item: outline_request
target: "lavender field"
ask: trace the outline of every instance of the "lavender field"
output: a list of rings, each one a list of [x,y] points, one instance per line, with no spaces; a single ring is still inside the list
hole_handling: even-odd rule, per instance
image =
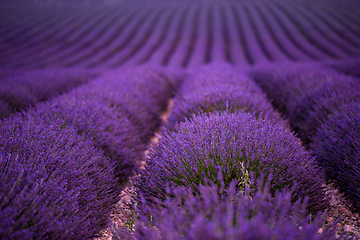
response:
[[[58,0],[3,0],[0,6],[0,239],[87,239],[240,240],[360,239],[360,2],[355,0],[197,0],[193,1],[167,0]]]

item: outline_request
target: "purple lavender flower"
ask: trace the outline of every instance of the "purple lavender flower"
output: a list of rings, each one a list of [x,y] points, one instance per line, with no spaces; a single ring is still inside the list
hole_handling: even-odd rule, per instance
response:
[[[42,239],[81,239],[93,237],[107,224],[107,217],[121,189],[114,176],[114,165],[104,156],[102,151],[95,149],[91,140],[87,140],[77,135],[75,130],[69,127],[63,127],[63,120],[50,119],[36,113],[23,116],[19,114],[13,116],[0,122],[0,182],[0,204],[1,208],[0,215],[0,239],[31,239],[35,238]]]
[[[191,240],[200,239],[250,239],[321,239],[333,239],[336,233],[335,223],[325,226],[326,216],[319,214],[312,217],[308,215],[306,208],[307,200],[292,202],[292,193],[288,191],[271,194],[269,184],[262,187],[263,180],[259,180],[258,189],[254,194],[248,186],[242,192],[236,187],[237,182],[233,181],[229,184],[228,189],[224,189],[224,184],[220,189],[216,186],[199,186],[199,193],[195,195],[190,187],[175,187],[167,190],[168,197],[163,201],[158,200],[150,206],[144,199],[140,209],[140,217],[136,224],[134,236],[127,234],[128,239],[146,240],[159,239],[179,240],[183,239]],[[126,236],[123,230],[114,228],[113,233],[115,239]],[[319,229],[322,229],[322,233],[318,234]]]
[[[328,178],[336,183],[339,187],[341,191],[345,192],[350,199],[355,209],[359,212],[360,206],[360,131],[360,107],[358,102],[353,102],[342,106],[339,110],[329,116],[329,119],[319,127],[318,131],[313,140],[311,148],[317,157],[317,160],[319,164],[324,170]]]
[[[121,184],[125,183],[138,169],[143,153],[150,138],[161,123],[160,113],[166,105],[171,93],[172,82],[161,74],[148,68],[127,68],[122,70],[111,72],[100,78],[78,88],[65,95],[45,104],[38,106],[35,112],[51,119],[63,119],[63,126],[70,126],[76,129],[78,134],[88,137],[93,140],[96,147],[103,150],[106,155],[116,164],[116,176]]]
[[[185,185],[197,190],[199,185],[205,183],[206,179],[214,181],[218,184],[217,177],[221,172],[225,186],[235,179],[241,180],[247,171],[259,176],[262,172],[268,174],[272,171],[274,176],[271,185],[272,193],[276,190],[290,187],[297,181],[299,186],[295,189],[294,200],[300,197],[308,196],[310,198],[309,209],[314,212],[324,209],[328,204],[322,188],[324,181],[324,175],[317,167],[313,157],[300,145],[300,140],[287,130],[284,122],[277,122],[266,117],[257,119],[255,115],[247,113],[229,114],[224,112],[194,117],[191,122],[179,123],[174,132],[163,131],[160,143],[151,149],[147,167],[140,175],[136,185],[148,199],[157,198],[164,198],[166,184]]]

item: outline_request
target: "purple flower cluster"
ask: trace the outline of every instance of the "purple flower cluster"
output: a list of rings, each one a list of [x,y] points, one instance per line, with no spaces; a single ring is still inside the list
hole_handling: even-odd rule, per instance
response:
[[[251,73],[256,81],[273,101],[273,105],[288,117],[292,128],[298,133],[300,138],[306,143],[310,143],[320,124],[327,119],[328,115],[340,108],[343,104],[360,98],[360,82],[358,79],[343,75],[332,70],[306,64],[299,65],[281,66],[254,70]]]
[[[74,69],[60,70],[42,70],[22,72],[18,71],[6,71],[2,75],[0,72],[0,100],[10,106],[5,110],[0,109],[0,117],[8,117],[12,112],[19,111],[27,107],[32,106],[39,102],[47,100],[57,95],[61,94],[87,82],[95,78],[98,74],[92,71],[86,71]]]
[[[317,155],[317,160],[324,170],[328,178],[335,182],[343,192],[345,192],[352,202],[354,208],[358,211],[360,210],[360,126],[360,107],[359,102],[353,102],[342,106],[339,110],[329,116],[329,118],[319,129],[313,140],[311,147],[312,151]]]
[[[94,149],[92,140],[87,140],[77,135],[75,130],[69,127],[63,127],[63,121],[50,119],[35,113],[24,115],[17,114],[0,122],[0,204],[1,208],[0,215],[0,239],[85,239],[95,236],[107,223],[107,216],[116,200],[121,188],[114,176],[114,167],[101,151]]]
[[[157,200],[149,206],[145,200],[141,209],[139,219],[136,224],[134,236],[129,235],[122,229],[113,229],[114,239],[122,239],[153,240],[157,239],[180,240],[190,240],[205,239],[220,240],[227,239],[231,240],[240,239],[248,240],[253,239],[265,240],[270,239],[287,239],[291,240],[316,239],[334,239],[336,232],[335,223],[325,226],[326,216],[319,214],[311,217],[306,210],[307,200],[299,200],[292,203],[292,195],[290,191],[270,193],[269,185],[262,186],[262,181],[260,180],[255,194],[247,186],[242,192],[236,187],[237,182],[232,181],[227,189],[213,185],[207,186],[199,186],[199,194],[194,194],[191,188],[183,187],[168,188],[167,197],[164,201]],[[321,235],[317,232],[322,229]]]
[[[176,79],[164,74],[162,71],[155,71],[149,67],[125,68],[111,73],[104,76],[104,80],[101,84],[101,90],[97,86],[95,95],[100,91],[106,94],[105,100],[112,106],[118,106],[124,109],[127,114],[127,117],[138,130],[141,135],[142,140],[146,145],[162,123],[161,114],[166,110],[169,99],[173,97],[178,87],[179,83]]]
[[[202,112],[209,113],[219,111],[238,112],[236,111],[255,112],[258,116],[260,113],[276,119],[280,118],[266,98],[261,89],[255,84],[253,80],[240,71],[228,65],[218,65],[209,65],[201,68],[194,74],[185,79],[182,86],[175,98],[174,107],[169,117],[166,126],[169,129],[174,129],[175,124],[186,120]]]
[[[159,116],[166,106],[168,99],[174,94],[176,83],[162,73],[146,68],[130,68],[109,73],[68,93],[41,104],[32,109],[12,116],[0,122],[0,152],[1,192],[0,205],[2,209],[0,214],[1,224],[0,235],[11,239],[44,238],[57,239],[86,239],[94,236],[106,225],[110,211],[125,183],[138,169],[138,165],[149,137],[149,132],[157,127]],[[146,136],[140,131],[148,131]]]
[[[311,154],[302,147],[299,139],[287,130],[285,122],[265,118],[256,118],[255,114],[245,113],[229,114],[223,111],[222,113],[204,114],[193,118],[192,121],[178,124],[174,132],[164,130],[160,143],[151,149],[149,158],[145,170],[141,172],[136,184],[141,193],[150,201],[154,198],[165,199],[166,184],[192,187],[197,192],[199,184],[203,184],[208,180],[215,181],[219,186],[222,182],[227,186],[235,179],[242,182],[248,172],[258,176],[263,173],[267,176],[272,173],[271,189],[273,193],[278,189],[290,188],[296,181],[298,185],[294,192],[293,200],[306,196],[310,197],[309,208],[313,213],[327,208],[327,200],[322,188],[324,181],[324,175],[318,168]],[[223,177],[221,181],[217,180],[220,173]]]
[[[137,171],[139,161],[142,160],[142,154],[150,138],[161,123],[160,113],[166,106],[168,99],[173,93],[172,84],[171,80],[159,73],[148,68],[128,68],[128,69],[112,72],[88,84],[78,88],[69,93],[37,107],[35,112],[52,119],[63,119],[63,126],[70,126],[75,128],[79,134],[92,139],[96,147],[103,150],[108,157],[116,164],[116,176],[122,184]]]

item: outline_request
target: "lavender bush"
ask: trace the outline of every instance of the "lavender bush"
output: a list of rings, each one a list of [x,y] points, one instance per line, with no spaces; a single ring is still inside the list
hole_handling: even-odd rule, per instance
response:
[[[104,150],[104,152],[116,165],[116,176],[122,184],[138,170],[139,164],[142,159],[142,154],[150,138],[159,124],[161,123],[160,112],[166,105],[167,100],[166,96],[170,96],[172,94],[171,90],[172,82],[159,73],[148,68],[128,68],[123,70],[111,73],[88,84],[81,87],[46,104],[39,105],[35,111],[39,114],[45,116],[51,119],[63,119],[63,126],[70,126],[75,128],[78,134],[91,138],[97,148]],[[165,96],[161,94],[166,92]]]
[[[236,181],[232,181],[226,190],[223,184],[220,189],[215,185],[207,186],[199,185],[199,194],[194,194],[191,188],[183,187],[171,188],[167,190],[168,197],[163,201],[158,200],[150,205],[144,200],[140,213],[140,217],[135,226],[135,231],[132,236],[123,229],[113,228],[114,239],[135,239],[139,240],[164,239],[174,240],[181,239],[219,239],[290,239],[334,239],[336,232],[335,223],[325,226],[326,216],[319,214],[312,216],[308,215],[306,208],[307,200],[292,202],[292,193],[288,191],[282,192],[277,192],[273,196],[268,183],[262,188],[262,181],[258,181],[257,190],[254,194],[248,186],[243,191],[239,191]],[[318,233],[320,228],[322,230],[321,234]],[[347,239],[344,235],[342,239]]]
[[[101,91],[106,95],[105,100],[111,104],[117,106],[121,106],[126,109],[127,109],[128,117],[133,124],[137,127],[143,142],[147,143],[160,126],[162,123],[161,114],[166,110],[167,106],[168,100],[173,97],[178,87],[179,83],[176,79],[166,75],[161,71],[155,71],[150,67],[143,67],[139,68],[124,68],[119,71],[116,71],[105,76],[104,84],[102,82]],[[95,90],[99,91],[100,86]]]
[[[277,122],[266,117],[257,119],[254,114],[244,113],[230,114],[223,113],[195,116],[191,122],[180,123],[176,128],[175,132],[163,131],[160,143],[151,149],[146,168],[141,173],[135,184],[150,201],[154,198],[164,199],[166,184],[192,187],[196,192],[199,185],[205,183],[206,179],[220,183],[217,179],[219,172],[223,177],[223,182],[227,187],[233,179],[243,179],[249,172],[258,176],[262,173],[268,174],[273,171],[275,176],[271,182],[271,188],[273,193],[278,189],[284,189],[292,186],[294,182],[298,182],[298,186],[295,191],[293,199],[306,196],[310,197],[309,209],[314,212],[325,209],[327,202],[322,186],[324,182],[324,175],[317,167],[313,157],[302,147],[298,138],[294,137],[292,133],[287,130],[284,122]]]
[[[53,120],[61,119],[63,128],[69,126],[75,129],[79,135],[92,140],[96,148],[103,150],[105,155],[109,157],[116,166],[115,175],[121,184],[127,181],[129,177],[133,175],[137,170],[139,161],[142,159],[142,152],[146,149],[140,140],[140,135],[137,130],[129,120],[121,107],[112,107],[102,101],[95,95],[90,99],[81,98],[80,91],[78,91],[79,94],[73,93],[65,95],[61,98],[55,99],[47,104],[37,106],[35,113],[46,117]]]
[[[93,237],[107,224],[107,217],[120,192],[121,188],[114,176],[114,167],[101,151],[95,149],[91,141],[78,136],[72,128],[62,126],[64,121],[45,118],[35,113],[24,115],[17,114],[0,122],[0,204],[1,208],[0,215],[0,239],[81,239]]]
[[[311,148],[317,157],[317,160],[320,166],[322,166],[328,178],[336,183],[339,187],[350,199],[356,211],[360,211],[360,145],[359,141],[360,137],[360,107],[358,102],[354,102],[342,106],[339,110],[329,116],[328,121],[321,125],[312,143]]]

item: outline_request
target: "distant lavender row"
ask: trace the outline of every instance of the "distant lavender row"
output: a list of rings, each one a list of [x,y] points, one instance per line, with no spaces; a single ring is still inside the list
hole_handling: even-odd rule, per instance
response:
[[[323,64],[325,66],[333,69],[342,73],[344,73],[347,75],[355,77],[360,78],[360,58],[350,58],[343,60],[333,61],[327,62]]]
[[[298,132],[300,137],[313,151],[317,156],[317,160],[319,164],[324,170],[329,180],[334,182],[352,199],[353,207],[360,210],[360,193],[359,176],[360,172],[359,165],[360,161],[358,147],[360,137],[358,133],[360,129],[358,125],[359,120],[360,86],[360,79],[345,75],[332,70],[312,65],[287,65],[277,67],[257,69],[252,72],[254,78],[273,101],[275,107],[287,115],[294,130]],[[332,66],[342,69],[346,70],[345,64],[341,63]],[[350,70],[356,68],[349,67]]]
[[[298,132],[299,136],[305,143],[309,143],[316,132],[321,123],[327,119],[328,115],[340,108],[345,103],[352,101],[358,101],[360,97],[360,80],[355,78],[343,75],[333,70],[321,67],[315,64],[286,64],[276,66],[256,68],[251,71],[251,74],[264,91],[273,102],[273,105],[280,111],[288,117],[293,129]]]
[[[78,86],[88,82],[97,76],[100,75],[93,71],[87,71],[74,69],[60,70],[47,70],[27,71],[23,72],[19,71],[0,69],[0,118],[7,117],[12,113],[26,108],[31,106],[35,106],[38,102],[45,101],[51,98],[68,91]]]
[[[280,115],[276,113],[264,94],[261,89],[257,86],[255,82],[243,73],[230,65],[222,64],[212,64],[199,68],[196,72],[185,79],[174,100],[174,107],[165,126],[169,129],[173,129],[176,123],[182,122],[200,113],[208,113],[220,111],[235,112],[241,111],[250,112],[254,112],[258,115],[261,114],[276,119],[280,119]]]
[[[261,185],[263,181],[259,180],[257,193],[253,193],[248,185],[241,191],[236,186],[237,182],[233,181],[227,189],[216,186],[201,186],[199,195],[194,195],[191,189],[184,187],[170,188],[167,192],[169,196],[164,202],[158,200],[150,206],[142,204],[146,208],[141,213],[135,227],[135,232],[132,236],[127,228],[112,229],[114,239],[143,240],[155,240],[159,239],[176,240],[186,240],[209,239],[220,240],[225,239],[229,240],[242,239],[246,240],[257,239],[277,239],[300,240],[307,239],[311,240],[320,239],[326,240],[335,238],[336,232],[335,223],[324,226],[326,216],[316,215],[312,217],[307,214],[306,207],[307,201],[299,200],[291,204],[291,191],[277,192],[274,197],[270,192],[269,184]],[[341,233],[340,239],[347,239],[346,235]],[[318,233],[321,228],[321,234]],[[151,213],[151,217],[147,213]]]
[[[10,4],[1,3],[11,14],[4,14],[2,17],[4,24],[0,24],[0,34],[2,38],[1,50],[3,56],[0,60],[0,67],[31,68],[58,67],[98,67],[115,68],[125,65],[136,65],[148,62],[160,65],[179,67],[195,67],[212,62],[227,62],[237,65],[251,65],[261,63],[337,59],[360,55],[360,32],[357,28],[360,19],[356,11],[358,4],[353,3],[341,4],[337,7],[332,4],[317,4],[320,0],[311,3],[282,1],[259,1],[226,1],[218,2],[164,1],[158,2],[140,1],[132,3],[128,1],[119,1],[108,3],[91,1],[86,4],[80,2],[59,4],[58,8],[44,4],[35,5],[29,2],[23,2],[23,7],[15,7]],[[29,8],[27,13],[25,5]]]

